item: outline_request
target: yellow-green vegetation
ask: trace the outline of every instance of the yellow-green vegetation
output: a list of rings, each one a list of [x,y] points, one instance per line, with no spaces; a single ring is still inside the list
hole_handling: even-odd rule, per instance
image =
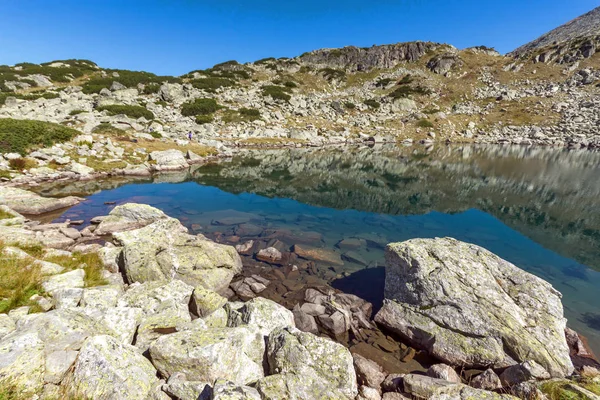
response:
[[[121,161],[107,162],[102,159],[95,157],[88,157],[86,161],[86,165],[92,168],[98,172],[110,172],[116,169],[124,168],[128,165],[125,161],[119,160]]]
[[[426,119],[421,119],[416,122],[417,127],[424,128],[433,128],[434,126],[434,125],[430,120]]]
[[[215,99],[209,98],[198,98],[193,101],[189,102],[183,104],[181,108],[181,112],[183,116],[189,116],[206,115],[211,114],[221,108],[218,104]]]
[[[29,300],[33,295],[42,293],[42,286],[41,288],[42,277],[39,266],[31,264],[31,260],[22,259],[4,254],[5,244],[0,241],[0,313],[5,313],[11,310],[25,305],[34,306]]]
[[[249,138],[240,141],[240,143],[247,145],[279,145],[289,143],[304,143],[307,141],[298,139],[280,138]]]
[[[36,147],[49,147],[57,143],[61,143],[67,141],[81,133],[77,130],[57,124],[47,122],[27,120],[20,120],[4,118],[0,120],[0,152],[4,153],[13,152],[24,154],[29,150]]]
[[[109,135],[113,136],[122,137],[126,135],[126,131],[120,129],[113,126],[109,123],[101,123],[92,129],[92,132],[96,134]]]
[[[14,170],[21,171],[30,169],[38,166],[37,162],[34,160],[30,158],[15,158],[17,159],[13,159],[9,160],[9,166]]]
[[[249,122],[260,119],[261,115],[259,110],[250,108],[242,108],[236,111],[234,110],[226,110],[223,114],[222,121],[227,123],[236,122]]]
[[[0,313],[5,313],[16,308],[27,305],[32,307],[32,312],[40,311],[39,306],[29,299],[34,295],[43,293],[42,285],[43,277],[40,271],[40,266],[33,263],[34,259],[40,259],[60,265],[67,271],[79,268],[83,268],[85,272],[85,287],[91,287],[107,284],[106,280],[102,276],[103,263],[97,253],[75,253],[71,256],[56,256],[44,257],[44,249],[40,246],[16,246],[33,258],[20,258],[5,254],[6,245],[0,241]]]
[[[0,220],[11,219],[13,218],[13,216],[12,214],[5,211],[1,209],[0,210]]]
[[[595,381],[584,377],[580,382],[572,382],[568,380],[553,380],[546,382],[541,385],[540,390],[551,400],[585,400],[589,398],[576,389],[576,385],[597,395],[600,395],[600,381]]]
[[[158,93],[159,90],[161,85],[158,83],[149,83],[144,86],[143,93],[146,94],[151,94]]]
[[[84,281],[86,287],[93,287],[107,284],[107,281],[102,276],[103,265],[98,253],[82,253],[76,252],[69,256],[52,256],[44,258],[44,260],[50,262],[63,266],[67,271],[76,269],[83,268],[85,272],[85,277]]]
[[[111,115],[118,115],[123,114],[135,119],[142,117],[148,120],[153,120],[155,116],[153,113],[144,107],[140,106],[130,105],[106,105],[95,108],[98,111],[107,111]]]
[[[74,116],[85,112],[85,110],[77,109],[76,110],[72,110],[69,114],[70,116]]]

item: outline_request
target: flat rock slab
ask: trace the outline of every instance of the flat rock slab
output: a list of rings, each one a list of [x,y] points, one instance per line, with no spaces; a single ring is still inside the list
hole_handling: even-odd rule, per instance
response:
[[[340,254],[332,250],[324,248],[312,248],[298,245],[294,245],[293,250],[299,257],[309,260],[337,266],[343,266],[344,264],[341,258]]]
[[[22,189],[11,187],[0,187],[0,204],[8,206],[13,210],[19,213],[33,215],[37,215],[73,206],[79,203],[82,199],[72,196],[61,198],[48,198],[40,196],[32,192]]]

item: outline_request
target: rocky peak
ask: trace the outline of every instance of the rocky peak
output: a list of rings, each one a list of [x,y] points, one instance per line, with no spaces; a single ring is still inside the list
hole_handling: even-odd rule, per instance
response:
[[[583,58],[588,58],[595,54],[598,43],[600,43],[600,6],[587,13],[541,36],[535,40],[520,47],[508,54],[515,57],[531,57],[540,62],[571,63]]]
[[[428,52],[436,49],[442,45],[437,43],[416,41],[418,42],[413,42],[401,43],[386,45],[374,46],[367,48],[362,48],[351,46],[335,49],[321,49],[309,52],[304,54],[299,57],[300,61],[307,64],[313,64],[326,67],[346,69],[352,71],[363,71],[375,68],[392,68],[402,62],[413,62],[418,60]]]

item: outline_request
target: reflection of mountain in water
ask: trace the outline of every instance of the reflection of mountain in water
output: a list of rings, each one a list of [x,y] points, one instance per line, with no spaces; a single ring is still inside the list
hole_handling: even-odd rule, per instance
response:
[[[600,195],[600,183],[597,178],[600,171],[600,154],[589,152],[570,152],[554,149],[494,146],[490,147],[445,147],[428,152],[418,152],[411,148],[388,148],[362,149],[352,152],[347,149],[250,151],[226,163],[207,165],[191,173],[197,182],[234,193],[251,192],[265,196],[290,198],[309,204],[340,209],[351,209],[390,214],[421,214],[433,211],[453,213],[476,208],[494,215],[508,225],[546,247],[589,266],[600,270],[600,216],[597,211]]]

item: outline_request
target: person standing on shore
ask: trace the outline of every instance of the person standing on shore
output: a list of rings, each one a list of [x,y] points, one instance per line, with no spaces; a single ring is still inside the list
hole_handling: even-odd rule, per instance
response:
[[[191,142],[192,138],[192,133],[191,130],[188,134],[188,140],[190,140]]]

